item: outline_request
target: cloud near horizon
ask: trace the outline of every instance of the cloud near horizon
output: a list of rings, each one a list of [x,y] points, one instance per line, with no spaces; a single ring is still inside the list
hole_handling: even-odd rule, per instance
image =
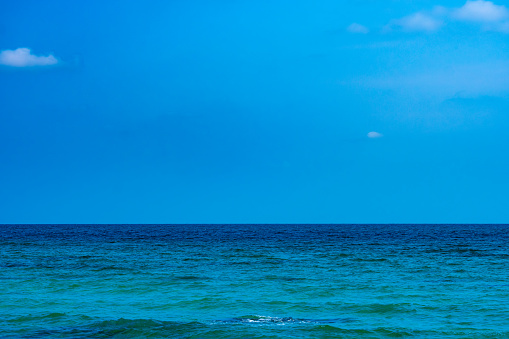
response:
[[[47,56],[39,56],[32,54],[30,48],[19,48],[15,50],[3,50],[0,54],[0,65],[3,65],[13,67],[25,67],[44,66],[48,66],[57,64],[58,60],[51,54]]]

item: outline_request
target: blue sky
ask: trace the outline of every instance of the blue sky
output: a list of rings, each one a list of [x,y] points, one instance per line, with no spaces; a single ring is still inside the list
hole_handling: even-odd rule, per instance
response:
[[[363,1],[100,1],[4,1],[0,14],[0,223],[509,223],[509,156],[509,4],[499,1]]]

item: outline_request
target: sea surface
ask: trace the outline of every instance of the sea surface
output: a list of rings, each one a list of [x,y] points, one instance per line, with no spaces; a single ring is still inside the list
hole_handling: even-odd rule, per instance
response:
[[[509,338],[509,226],[505,225],[0,225],[0,338],[7,338],[267,338]]]

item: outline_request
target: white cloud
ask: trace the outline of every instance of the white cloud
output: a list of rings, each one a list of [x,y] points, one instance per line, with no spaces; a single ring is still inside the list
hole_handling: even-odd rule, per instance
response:
[[[369,33],[369,28],[360,24],[354,23],[353,23],[347,27],[347,31],[351,33],[356,33],[365,34]]]
[[[455,19],[464,21],[487,22],[497,22],[509,18],[509,10],[505,6],[501,5],[496,5],[490,1],[478,0],[472,1],[468,0],[465,5],[457,9],[452,12],[452,17]]]
[[[32,54],[30,48],[19,48],[15,50],[5,50],[0,53],[0,65],[4,65],[14,67],[21,67],[44,66],[54,65],[58,63],[58,61],[53,55],[43,56],[39,56]]]
[[[421,11],[399,19],[391,21],[381,32],[388,32],[395,29],[410,32],[420,31],[429,32],[433,32],[438,30],[442,27],[444,23],[452,20],[476,23],[482,23],[482,29],[485,31],[494,31],[509,34],[509,9],[503,5],[495,5],[492,1],[482,0],[467,0],[463,6],[458,8],[448,8],[440,6],[436,6],[430,11]]]
[[[438,30],[442,26],[443,22],[440,20],[432,16],[422,12],[418,12],[403,18],[394,21],[388,26],[393,27],[398,27],[406,31],[419,31],[432,32]]]
[[[373,131],[372,131],[367,134],[368,139],[369,138],[379,138],[383,137],[383,134]]]

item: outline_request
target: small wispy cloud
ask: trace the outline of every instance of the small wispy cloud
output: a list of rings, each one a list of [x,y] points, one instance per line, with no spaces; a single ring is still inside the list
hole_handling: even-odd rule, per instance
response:
[[[509,10],[505,6],[501,5],[495,5],[492,1],[477,0],[475,1],[467,1],[465,5],[457,9],[453,10],[451,15],[453,19],[464,21],[485,22],[497,22],[505,20],[509,18]]]
[[[370,131],[372,132],[367,133],[367,137],[369,138],[376,139],[374,138],[379,138],[383,137],[383,134],[380,133],[375,131]]]
[[[51,54],[47,56],[39,56],[32,54],[30,48],[19,48],[15,50],[5,50],[0,52],[0,65],[15,67],[25,67],[44,66],[48,66],[57,64],[58,60]]]
[[[405,31],[411,31],[432,32],[438,30],[442,26],[443,22],[437,18],[433,16],[423,12],[418,12],[400,19],[392,21],[389,26],[393,28],[399,28]]]
[[[357,23],[353,23],[347,27],[347,31],[351,33],[362,34],[368,34],[370,30],[367,27]]]

